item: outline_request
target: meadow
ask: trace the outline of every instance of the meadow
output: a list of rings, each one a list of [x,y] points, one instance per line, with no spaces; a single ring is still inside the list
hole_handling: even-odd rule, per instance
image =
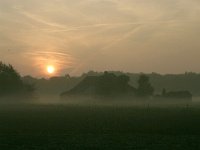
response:
[[[0,149],[4,150],[8,149],[23,150],[21,149],[40,150],[47,150],[52,149],[56,150],[69,149],[123,149],[155,149],[164,150],[173,149],[179,150],[188,149],[188,150],[200,148],[200,106],[198,102],[194,102],[189,104],[184,103],[180,104],[167,104],[163,105],[146,103],[132,104],[128,103],[123,105],[120,103],[111,105],[111,103],[106,103],[99,105],[95,104],[73,103],[60,104],[42,103],[38,104],[34,103],[30,104],[0,104]]]

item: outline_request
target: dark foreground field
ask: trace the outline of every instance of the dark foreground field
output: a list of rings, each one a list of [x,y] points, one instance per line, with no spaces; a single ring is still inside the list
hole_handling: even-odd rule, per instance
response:
[[[6,104],[0,106],[0,149],[3,150],[9,149],[14,150],[45,150],[86,149],[136,149],[149,150],[147,149],[169,150],[200,149],[200,107],[187,106],[173,107],[162,107],[146,106],[142,107],[134,106],[127,107],[111,106],[84,106],[62,105],[14,105],[4,105]]]

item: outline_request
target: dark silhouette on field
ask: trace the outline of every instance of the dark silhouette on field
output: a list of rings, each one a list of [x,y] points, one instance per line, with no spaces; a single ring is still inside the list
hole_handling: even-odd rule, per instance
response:
[[[100,76],[88,76],[83,79],[79,84],[70,90],[61,94],[62,97],[69,96],[83,96],[102,97],[115,97],[122,96],[135,95],[136,91],[136,89],[130,85],[129,84],[129,77],[125,75],[120,75],[118,76],[112,73],[104,72],[104,74]]]
[[[192,94],[188,91],[171,91],[167,92],[166,89],[163,89],[163,91],[161,97],[169,99],[183,99],[192,100]]]
[[[154,93],[159,94],[157,93],[162,93],[163,87],[164,87],[169,91],[183,91],[187,90],[191,92],[193,96],[200,96],[200,74],[196,73],[173,74],[169,74],[163,75],[156,73],[152,73],[148,74],[144,74],[149,77],[151,85],[154,87]],[[34,83],[37,88],[37,92],[40,94],[51,94],[58,95],[63,91],[67,91],[71,89],[81,82],[85,77],[90,76],[100,76],[104,74],[101,72],[97,72],[91,71],[78,76],[71,76],[67,75],[61,76],[52,77],[48,79],[42,78],[36,78],[29,76],[22,77],[22,80],[29,83]],[[142,73],[125,73],[117,71],[111,71],[113,72],[108,71],[118,76],[121,75],[125,75],[129,77],[130,79],[129,83],[131,86],[138,87],[138,80],[141,74]]]
[[[15,96],[33,96],[33,93],[35,89],[33,85],[32,84],[28,84],[23,82],[19,73],[14,69],[12,65],[7,65],[2,62],[0,62],[0,97]]]
[[[68,96],[80,96],[78,97],[84,96],[106,98],[120,98],[124,97],[133,98],[144,98],[146,99],[158,97],[168,99],[183,99],[192,100],[192,95],[189,91],[185,90],[171,90],[168,92],[164,89],[161,95],[154,96],[154,86],[150,83],[150,79],[151,75],[140,74],[137,78],[137,88],[134,87],[132,82],[130,78],[133,77],[129,74],[125,74],[121,72],[109,72],[105,71],[104,73],[91,72],[84,74],[80,77],[72,77],[68,75],[61,77],[53,77],[49,79],[38,79],[28,76],[22,78],[18,72],[14,69],[12,65],[7,65],[0,61],[0,97],[15,96],[23,96],[30,97],[34,96],[35,87],[33,84],[35,82],[39,92],[37,93],[43,94],[44,92],[48,92],[52,95],[58,95],[63,89],[67,90],[61,94],[61,97],[64,98]],[[42,91],[42,88],[46,90],[47,91]]]
[[[137,94],[137,96],[142,97],[147,97],[147,98],[151,96],[153,96],[154,90],[154,89],[151,84],[149,80],[149,77],[143,74],[139,77],[138,83]]]
[[[64,98],[73,97],[81,97],[104,98],[108,98],[113,99],[122,98],[137,99],[139,98],[146,99],[153,98],[151,99],[157,98],[174,99],[191,100],[192,98],[192,94],[188,91],[172,91],[166,92],[165,88],[162,93],[162,95],[158,95],[154,96],[154,89],[150,82],[150,80],[148,76],[143,74],[140,75],[138,81],[138,88],[135,88],[129,84],[130,82],[130,77],[124,74],[118,75],[113,74],[115,73],[104,72],[104,74],[96,76],[87,76],[78,84],[73,88],[65,92],[61,93],[61,98],[66,99]]]

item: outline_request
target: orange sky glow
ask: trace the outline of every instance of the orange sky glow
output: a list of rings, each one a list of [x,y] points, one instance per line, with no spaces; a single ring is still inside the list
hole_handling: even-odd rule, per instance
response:
[[[91,70],[97,71],[112,70],[118,70],[126,72],[138,72],[179,73],[183,73],[187,71],[199,72],[200,57],[200,21],[199,17],[200,13],[200,0],[125,0],[121,1],[117,0],[50,0],[22,0],[18,1],[8,0],[0,0],[0,60],[6,63],[10,63],[23,75],[30,75],[38,77],[44,77],[49,76],[46,69],[49,64],[55,67],[55,72],[51,75],[63,75],[67,74],[74,75],[78,75]]]

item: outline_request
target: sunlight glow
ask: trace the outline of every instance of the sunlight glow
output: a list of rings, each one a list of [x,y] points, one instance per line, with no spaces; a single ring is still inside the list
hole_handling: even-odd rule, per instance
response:
[[[55,71],[55,70],[54,66],[49,66],[51,65],[47,66],[47,71],[49,74],[53,74]]]

